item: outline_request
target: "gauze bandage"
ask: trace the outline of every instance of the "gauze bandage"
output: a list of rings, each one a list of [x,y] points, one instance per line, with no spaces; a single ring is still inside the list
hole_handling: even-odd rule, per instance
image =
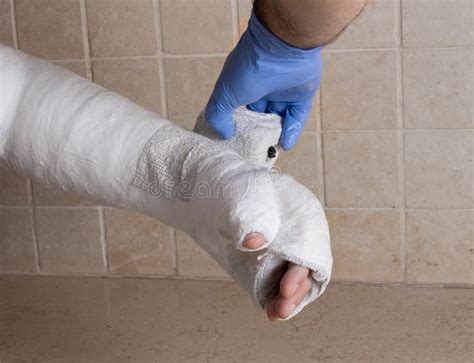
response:
[[[249,161],[258,163],[269,168],[275,164],[280,149],[279,142],[281,131],[281,119],[278,115],[257,113],[248,110],[244,107],[240,107],[234,112],[233,117],[235,128],[235,133],[233,137],[227,140],[220,139],[208,125],[205,119],[205,115],[204,111],[199,115],[194,128],[195,132],[212,139],[230,149],[235,151],[245,159]]]
[[[303,302],[292,312],[293,316],[322,293],[329,282],[332,263],[327,223],[319,202],[311,192],[288,176],[272,173],[270,167],[278,150],[279,120],[277,116],[256,114],[241,107],[235,114],[237,137],[228,141],[216,140],[201,117],[195,127],[203,136],[184,129],[140,107],[120,96],[62,69],[4,46],[0,46],[0,162],[42,183],[85,195],[103,204],[140,211],[188,233],[247,291],[259,306],[264,307],[275,297],[287,260],[312,269],[313,285]],[[245,235],[252,232],[263,233],[269,242],[259,251],[247,251],[241,246]],[[268,154],[270,147],[277,148]]]

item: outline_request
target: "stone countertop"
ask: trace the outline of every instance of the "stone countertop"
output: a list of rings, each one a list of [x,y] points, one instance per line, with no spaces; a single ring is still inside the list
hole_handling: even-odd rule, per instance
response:
[[[198,281],[169,279],[89,278],[60,277],[4,276],[0,278],[0,361],[137,362],[281,362],[348,361],[437,361],[450,362],[471,360],[474,354],[473,339],[473,323],[474,289],[422,287],[389,287],[362,285],[348,285],[333,283],[322,297],[290,322],[268,322],[262,312],[253,306],[245,293],[232,282],[220,281]]]

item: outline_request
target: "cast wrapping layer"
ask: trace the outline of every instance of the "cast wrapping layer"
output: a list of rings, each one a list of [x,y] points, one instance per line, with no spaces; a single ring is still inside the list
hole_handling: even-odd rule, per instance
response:
[[[198,176],[198,170],[202,168],[208,159],[216,157],[224,150],[216,144],[202,138],[198,138],[187,130],[173,125],[159,130],[149,139],[140,155],[134,179],[134,185],[147,190],[151,196],[164,196],[168,198],[191,198],[192,189]]]
[[[235,151],[245,159],[249,161],[258,163],[264,166],[270,167],[274,165],[280,149],[279,144],[279,139],[281,132],[281,119],[277,115],[257,113],[248,110],[244,107],[240,107],[234,112],[233,117],[235,125],[235,136],[227,140],[221,140],[210,127],[205,119],[205,111],[201,112],[194,127],[194,131],[215,141],[226,146],[226,147]],[[269,147],[275,148],[275,156],[271,158],[267,156]]]
[[[201,136],[167,121],[120,96],[56,66],[0,45],[0,162],[40,183],[82,194],[103,204],[135,210],[147,214],[189,234],[247,291],[258,305],[264,307],[276,294],[286,261],[292,261],[312,269],[313,286],[303,302],[293,312],[292,317],[322,293],[329,282],[332,264],[328,229],[323,210],[317,199],[310,191],[287,176],[269,173],[269,167],[274,161],[267,158],[267,148],[277,144],[280,131],[278,116],[258,114],[244,109],[236,111],[237,135],[230,141],[215,140],[202,119],[198,120],[196,130],[206,136]],[[269,242],[265,249],[255,252],[243,251],[241,243],[245,235],[251,232],[262,232]]]

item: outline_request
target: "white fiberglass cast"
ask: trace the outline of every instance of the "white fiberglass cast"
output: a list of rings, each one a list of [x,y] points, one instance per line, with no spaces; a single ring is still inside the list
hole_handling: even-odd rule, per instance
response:
[[[330,279],[332,262],[327,222],[322,208],[316,197],[306,188],[287,176],[270,172],[275,149],[267,150],[277,144],[280,133],[280,120],[278,116],[258,114],[241,107],[234,115],[237,127],[237,136],[229,141],[214,140],[200,115],[196,129],[201,135],[185,129],[148,111],[126,99],[68,71],[0,44],[0,163],[44,184],[84,195],[106,205],[134,210],[147,214],[189,234],[245,289],[259,306],[265,307],[276,295],[286,260],[311,268],[313,280],[312,288],[290,317],[295,315],[324,291]],[[246,251],[242,246],[243,237],[249,232],[259,232],[267,236],[268,244],[258,251]]]

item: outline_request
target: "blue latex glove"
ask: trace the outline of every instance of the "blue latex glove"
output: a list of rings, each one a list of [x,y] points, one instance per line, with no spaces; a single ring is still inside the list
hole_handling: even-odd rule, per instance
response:
[[[253,111],[279,114],[283,119],[282,132],[280,143],[284,151],[292,148],[300,136],[312,107],[312,99],[319,88],[322,71],[322,47],[310,49],[301,49],[290,46],[279,39],[262,25],[253,11],[246,31],[243,35],[236,47],[228,56],[206,108],[206,118],[209,124],[221,138],[228,139],[234,135],[234,125],[232,119],[232,112],[241,105],[245,105]]]

